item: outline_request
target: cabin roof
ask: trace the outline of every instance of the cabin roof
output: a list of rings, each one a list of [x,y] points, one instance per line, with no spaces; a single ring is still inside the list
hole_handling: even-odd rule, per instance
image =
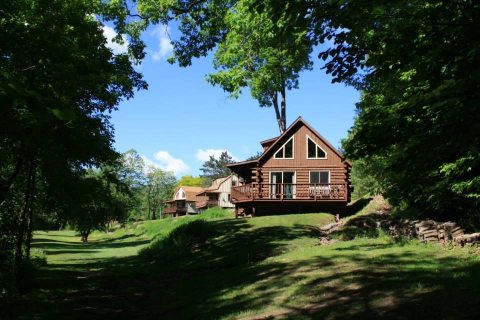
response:
[[[220,187],[222,183],[223,183],[231,177],[231,175],[228,176],[219,178],[214,180],[210,186],[204,189],[200,192],[197,195],[205,193],[218,193],[222,192],[218,190]]]
[[[201,187],[189,186],[179,186],[175,191],[174,195],[176,195],[179,190],[182,189],[184,190],[185,194],[185,200],[188,201],[196,201],[196,195],[202,191],[203,191],[203,188]]]
[[[293,130],[298,124],[302,124],[308,128],[311,131],[323,142],[331,149],[342,159],[344,159],[343,154],[332,145],[317,131],[305,121],[302,117],[298,117],[285,131],[284,133],[277,138],[275,142],[270,145],[262,154],[259,158],[258,161],[260,161],[273,149],[278,146],[279,142],[280,141],[281,141],[283,137],[290,135]]]
[[[229,167],[233,170],[237,171],[243,167],[250,167],[255,164],[257,164],[267,156],[274,148],[278,147],[279,142],[285,137],[291,134],[293,130],[298,124],[302,124],[305,126],[333,151],[335,153],[351,167],[351,163],[347,160],[346,160],[341,152],[331,144],[317,131],[305,121],[302,117],[298,117],[285,131],[283,134],[277,137],[261,141],[260,143],[262,146],[269,145],[268,147],[262,154],[258,159],[247,161],[239,162],[227,165]]]
[[[246,161],[231,163],[232,164],[227,164],[227,167],[236,167],[248,165],[257,163],[258,161],[258,159],[253,159],[255,160],[250,160]]]
[[[263,146],[264,146],[271,143],[275,142],[279,137],[278,136],[276,137],[264,140],[259,143]]]

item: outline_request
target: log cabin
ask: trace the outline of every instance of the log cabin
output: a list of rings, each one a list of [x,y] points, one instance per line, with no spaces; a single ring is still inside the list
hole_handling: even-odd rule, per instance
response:
[[[234,174],[238,176],[240,183],[236,186],[232,186],[231,195],[232,201],[235,205],[236,216],[247,214],[264,214],[314,212],[330,212],[338,214],[344,214],[350,198],[351,187],[350,178],[351,165],[337,149],[333,146],[303,119],[299,117],[283,134],[278,137],[260,142],[264,151],[258,159],[230,164],[228,166]]]

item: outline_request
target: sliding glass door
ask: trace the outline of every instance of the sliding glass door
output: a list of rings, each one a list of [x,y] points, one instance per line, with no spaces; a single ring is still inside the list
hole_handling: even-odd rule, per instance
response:
[[[295,172],[285,171],[279,172],[270,172],[270,198],[273,199],[283,198],[284,199],[291,199],[295,198]]]

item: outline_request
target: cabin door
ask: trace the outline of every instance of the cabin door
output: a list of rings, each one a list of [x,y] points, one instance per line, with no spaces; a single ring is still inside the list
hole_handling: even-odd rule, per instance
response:
[[[270,199],[277,199],[281,198],[286,199],[290,199],[294,198],[295,192],[295,172],[270,172]]]
[[[283,172],[283,197],[286,199],[290,199],[294,198],[295,190],[294,191],[295,185],[294,187],[295,179],[295,172]]]

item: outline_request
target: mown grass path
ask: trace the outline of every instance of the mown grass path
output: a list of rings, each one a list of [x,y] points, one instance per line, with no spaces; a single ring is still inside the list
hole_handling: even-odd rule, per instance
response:
[[[151,222],[109,235],[95,235],[89,244],[81,244],[72,232],[38,232],[35,237],[35,247],[46,252],[49,264],[38,271],[34,290],[19,303],[17,314],[20,319],[281,319],[371,319],[375,318],[406,319],[474,319],[480,315],[480,260],[461,250],[448,250],[438,247],[411,242],[393,243],[388,237],[360,238],[327,246],[319,246],[315,227],[330,221],[331,215],[301,215],[276,216],[237,220],[231,219],[205,222],[215,231],[210,240],[193,247],[187,254],[169,255],[167,259],[136,255],[138,250],[149,243],[154,234],[172,231],[179,222],[174,220]]]

